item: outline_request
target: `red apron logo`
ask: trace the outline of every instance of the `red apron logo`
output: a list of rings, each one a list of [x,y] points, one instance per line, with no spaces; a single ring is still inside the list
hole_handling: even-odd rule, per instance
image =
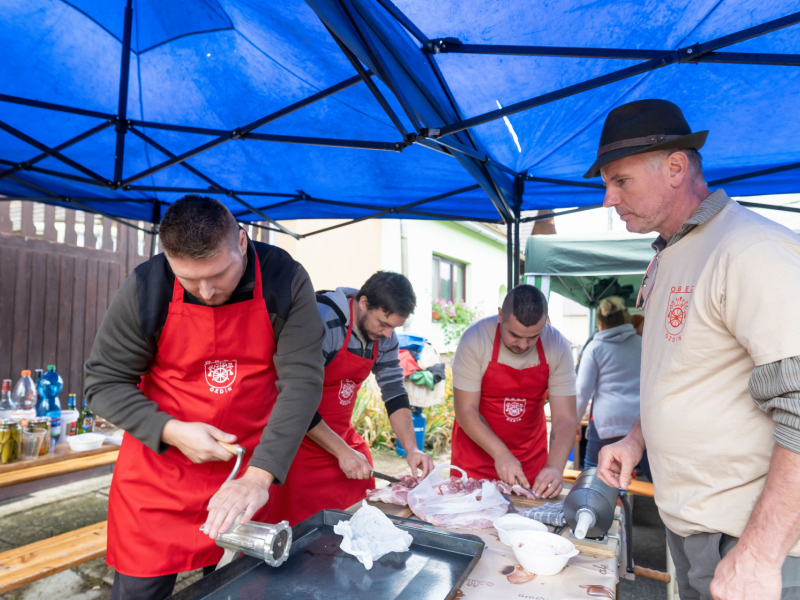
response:
[[[526,399],[522,398],[505,398],[504,403],[504,411],[507,421],[512,422],[517,422],[521,421],[523,414],[524,416],[526,405]]]
[[[357,387],[355,381],[349,379],[341,380],[339,395],[340,404],[345,405],[349,404],[352,400],[355,394]]]
[[[236,377],[237,360],[219,360],[215,361],[205,361],[205,377],[206,381],[209,386],[209,391],[213,393],[226,393],[231,392],[233,383]]]
[[[684,327],[694,286],[672,286],[669,297],[667,311],[665,320],[666,338],[670,341],[675,342],[681,339],[680,335]]]

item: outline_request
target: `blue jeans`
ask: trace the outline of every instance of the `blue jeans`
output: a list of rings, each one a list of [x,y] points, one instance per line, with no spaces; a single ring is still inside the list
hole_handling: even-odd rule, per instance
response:
[[[598,434],[593,421],[590,421],[587,431],[587,439],[586,454],[584,462],[584,468],[596,467],[599,453],[601,448],[621,440],[624,437],[616,437],[601,439]],[[644,475],[651,481],[652,481],[646,449],[638,466]]]

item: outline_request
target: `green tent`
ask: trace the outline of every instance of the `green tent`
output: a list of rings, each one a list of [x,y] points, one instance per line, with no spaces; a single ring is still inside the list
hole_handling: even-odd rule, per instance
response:
[[[635,236],[610,233],[597,235],[579,236],[542,235],[530,236],[527,241],[525,256],[525,279],[527,283],[537,286],[547,294],[554,292],[590,308],[595,308],[602,298],[614,295],[621,296],[629,307],[633,307],[646,269],[654,254],[651,245],[656,235]]]

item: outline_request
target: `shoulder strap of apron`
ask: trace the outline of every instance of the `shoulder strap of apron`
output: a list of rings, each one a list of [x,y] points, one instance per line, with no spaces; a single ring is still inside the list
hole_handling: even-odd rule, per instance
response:
[[[497,362],[499,354],[499,346],[501,339],[500,325],[499,320],[496,329],[493,347],[491,362]]]
[[[543,347],[541,336],[537,339],[537,351],[539,359],[539,366],[547,365],[547,363]]]

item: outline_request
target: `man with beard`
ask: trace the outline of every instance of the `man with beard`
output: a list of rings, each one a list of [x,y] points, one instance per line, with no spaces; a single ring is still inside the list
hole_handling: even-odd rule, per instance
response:
[[[305,269],[279,248],[250,240],[226,207],[215,199],[188,195],[168,207],[159,229],[163,252],[141,265],[124,281],[107,311],[86,366],[86,398],[93,411],[126,431],[109,494],[107,563],[116,570],[111,597],[116,600],[159,600],[171,595],[177,573],[202,568],[212,570],[223,554],[212,539],[238,521],[263,520],[271,484],[281,484],[319,403],[323,379],[322,326],[311,283]],[[240,444],[246,451],[247,468],[242,477],[226,483],[231,455],[219,443]]]
[[[333,292],[317,293],[317,301],[325,328],[323,351],[325,362],[325,375],[322,401],[283,486],[275,491],[269,506],[271,523],[286,519],[293,525],[324,509],[344,509],[363,499],[367,490],[375,487],[372,471],[372,458],[367,444],[354,429],[351,420],[359,389],[370,373],[374,373],[392,428],[407,453],[407,461],[413,474],[427,475],[433,468],[432,458],[417,448],[408,395],[403,384],[403,370],[399,362],[399,343],[394,329],[402,326],[415,307],[416,297],[408,279],[399,273],[376,272],[360,289],[340,288]]]
[[[578,421],[576,413],[576,378],[570,344],[547,320],[547,300],[541,291],[531,285],[520,285],[507,295],[497,315],[485,318],[471,325],[461,337],[453,362],[453,385],[456,419],[452,443],[452,463],[478,479],[500,479],[511,485],[518,483],[538,496],[546,498],[557,496],[563,487],[563,470],[573,445]],[[548,396],[552,421],[549,454],[544,406]]]

